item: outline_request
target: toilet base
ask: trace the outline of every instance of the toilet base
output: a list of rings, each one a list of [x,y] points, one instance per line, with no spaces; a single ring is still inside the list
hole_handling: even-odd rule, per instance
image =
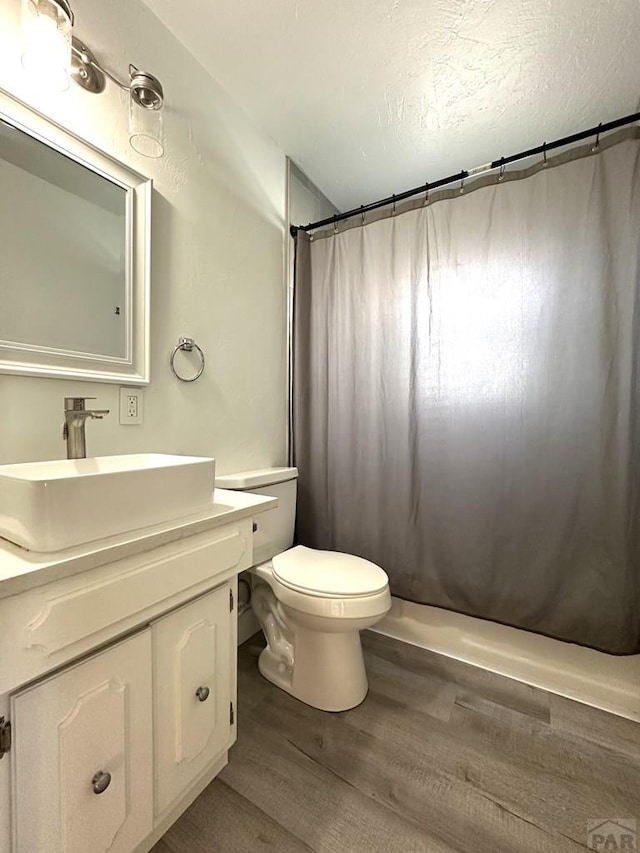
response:
[[[295,653],[292,666],[273,652],[269,645],[262,651],[258,664],[260,673],[269,681],[299,700],[322,711],[337,712],[348,710],[360,704],[367,695],[368,685],[361,645],[359,630],[345,631],[334,633],[309,629],[293,624],[294,636],[293,646]]]

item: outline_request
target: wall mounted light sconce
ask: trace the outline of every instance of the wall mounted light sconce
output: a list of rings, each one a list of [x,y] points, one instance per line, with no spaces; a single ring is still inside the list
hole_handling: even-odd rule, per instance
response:
[[[77,38],[73,36],[71,50],[71,79],[88,92],[98,94],[104,91],[107,78],[120,88],[129,92],[129,140],[132,148],[142,155],[152,158],[162,157],[164,152],[164,142],[162,109],[164,102],[163,88],[159,80],[149,73],[140,71],[133,65],[129,65],[129,82],[125,83],[100,65],[92,51]]]
[[[162,110],[164,103],[163,87],[157,78],[130,65],[128,82],[123,82],[99,64],[91,49],[72,34],[74,15],[67,0],[23,0],[23,66],[28,73],[37,77],[40,84],[59,91],[68,88],[70,79],[90,93],[99,94],[105,90],[107,78],[120,88],[129,93],[129,140],[132,148],[142,155],[153,158],[163,157],[164,139]]]

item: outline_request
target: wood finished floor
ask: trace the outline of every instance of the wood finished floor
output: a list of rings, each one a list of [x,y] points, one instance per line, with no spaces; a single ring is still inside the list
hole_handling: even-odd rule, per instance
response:
[[[558,853],[586,850],[588,819],[635,818],[640,830],[640,725],[376,634],[362,635],[371,690],[361,707],[333,715],[307,707],[264,680],[257,672],[258,638],[248,641],[239,651],[239,731],[228,765],[153,849],[152,853],[249,853],[260,851],[338,853],[486,853]]]

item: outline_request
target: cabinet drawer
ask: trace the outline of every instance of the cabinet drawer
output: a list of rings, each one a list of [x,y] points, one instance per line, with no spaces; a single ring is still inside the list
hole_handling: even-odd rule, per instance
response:
[[[227,583],[217,589],[160,619],[151,626],[154,666],[154,699],[156,768],[155,805],[156,815],[161,815],[209,766],[230,747],[233,727],[230,716],[236,648],[232,643],[232,629],[230,607],[231,584]]]
[[[11,751],[13,780],[13,853],[128,853],[150,833],[152,828],[152,746],[151,651],[149,629],[14,696],[12,700],[14,743]]]
[[[3,627],[0,643],[0,694],[88,652],[93,648],[133,629],[205,591],[227,576],[249,566],[251,562],[251,522],[245,521],[201,534],[58,581],[9,599],[0,600],[0,623]]]

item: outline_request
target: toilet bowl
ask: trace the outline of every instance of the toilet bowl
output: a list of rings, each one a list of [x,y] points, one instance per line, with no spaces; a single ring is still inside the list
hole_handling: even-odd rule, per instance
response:
[[[366,696],[368,685],[359,634],[361,630],[371,627],[388,612],[391,602],[387,575],[380,567],[362,558],[342,553],[317,550],[301,546],[292,547],[295,509],[296,468],[261,470],[217,477],[216,486],[279,496],[280,507],[263,515],[261,525],[254,537],[254,587],[251,601],[253,610],[268,642],[259,659],[259,670],[264,677],[296,698],[316,708],[327,711],[343,711],[360,704]]]
[[[387,576],[378,566],[356,557],[297,546],[254,568],[253,572],[258,580],[253,592],[252,605],[268,641],[259,659],[259,670],[267,679],[309,705],[327,711],[342,711],[358,705],[365,698],[368,686],[358,631],[371,627],[388,612],[391,604]]]

